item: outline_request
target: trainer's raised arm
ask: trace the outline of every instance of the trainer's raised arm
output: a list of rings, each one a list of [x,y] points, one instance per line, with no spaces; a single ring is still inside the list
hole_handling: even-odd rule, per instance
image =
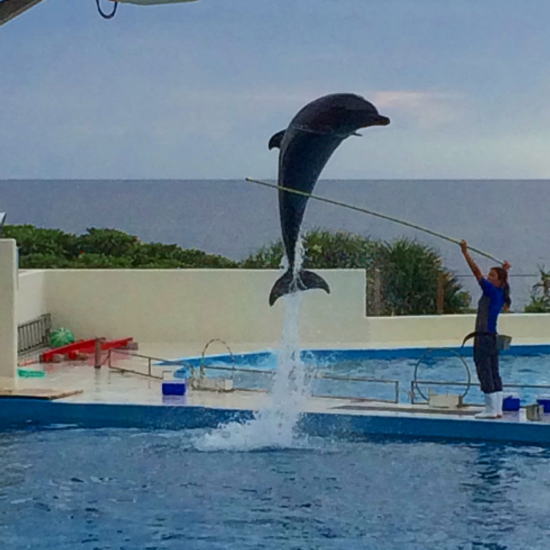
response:
[[[460,240],[460,247],[463,255],[474,276],[475,276],[478,281],[484,277],[480,269],[471,256],[468,250],[468,243],[464,240]]]

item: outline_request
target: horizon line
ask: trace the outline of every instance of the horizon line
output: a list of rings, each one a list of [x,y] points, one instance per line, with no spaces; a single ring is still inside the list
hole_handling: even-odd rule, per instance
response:
[[[43,181],[88,181],[92,182],[109,181],[127,181],[146,182],[183,181],[188,182],[195,181],[220,181],[224,182],[245,180],[245,178],[236,177],[228,178],[201,177],[197,178],[190,177],[180,178],[170,177],[172,178],[86,178],[82,177],[76,178],[40,178],[27,177],[23,178],[0,178],[0,182]],[[521,177],[515,178],[474,178],[454,177],[436,178],[432,177],[428,178],[345,178],[320,178],[317,182],[328,181],[343,181],[347,182],[352,181],[550,181],[550,176],[546,178],[525,178]],[[277,178],[269,177],[260,178],[270,181],[276,181]]]

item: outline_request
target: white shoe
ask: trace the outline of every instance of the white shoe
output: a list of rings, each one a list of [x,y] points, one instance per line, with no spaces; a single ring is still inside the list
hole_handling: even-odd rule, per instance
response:
[[[496,402],[497,402],[496,398],[497,392],[491,393],[485,393],[484,395],[485,403],[485,407],[483,411],[475,415],[475,418],[482,419],[493,419],[497,418]]]
[[[502,418],[503,416],[503,393],[504,392],[500,391],[494,393],[495,397],[495,408],[496,414],[498,418]]]

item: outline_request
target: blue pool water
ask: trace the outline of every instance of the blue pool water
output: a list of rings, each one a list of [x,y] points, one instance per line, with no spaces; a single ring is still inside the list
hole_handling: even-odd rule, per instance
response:
[[[538,447],[368,439],[350,440],[304,439],[296,449],[263,449],[255,452],[200,452],[197,443],[205,431],[172,431],[48,429],[0,432],[0,538],[3,548],[18,549],[199,549],[374,549],[378,550],[475,549],[500,550],[547,548],[550,532],[550,449]]]
[[[415,379],[440,382],[447,381],[466,383],[470,377],[471,384],[464,400],[468,403],[483,403],[483,397],[478,388],[471,348],[444,348],[436,350],[414,349],[372,350],[305,350],[300,354],[310,373],[324,373],[329,375],[370,378],[399,381],[399,401],[410,402],[411,381]],[[518,393],[523,405],[535,402],[538,397],[550,394],[550,346],[516,346],[502,353],[500,359],[500,370],[504,385],[541,385],[549,388],[505,388],[506,392]],[[313,394],[373,398],[393,401],[395,395],[394,385],[377,382],[350,382],[314,379],[311,386]],[[204,363],[210,367],[218,367],[261,370],[268,374],[277,367],[277,355],[269,350],[252,353],[206,357]],[[240,387],[255,388],[269,388],[270,377],[257,373],[251,374],[239,372],[234,376]],[[438,385],[419,384],[420,390],[426,397],[430,389],[438,393],[463,393],[467,388],[459,385]],[[202,362],[202,358],[183,358],[178,362],[197,367]],[[206,374],[212,376],[232,374],[207,367]],[[189,369],[184,366],[179,372],[179,376],[187,376]],[[416,399],[422,402],[422,396],[417,393]]]

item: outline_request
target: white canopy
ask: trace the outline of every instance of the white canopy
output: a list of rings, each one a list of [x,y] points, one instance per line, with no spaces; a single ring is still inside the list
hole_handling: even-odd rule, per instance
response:
[[[111,0],[114,1],[136,4],[141,5],[149,5],[166,4],[184,2],[191,2],[197,0]]]
[[[0,26],[13,18],[14,18],[33,6],[42,1],[43,0],[0,0]],[[111,0],[116,1],[141,5],[171,4],[175,3],[192,2],[197,0]]]
[[[4,0],[0,2],[0,25],[5,23],[11,19],[19,15],[36,4],[42,0]]]

